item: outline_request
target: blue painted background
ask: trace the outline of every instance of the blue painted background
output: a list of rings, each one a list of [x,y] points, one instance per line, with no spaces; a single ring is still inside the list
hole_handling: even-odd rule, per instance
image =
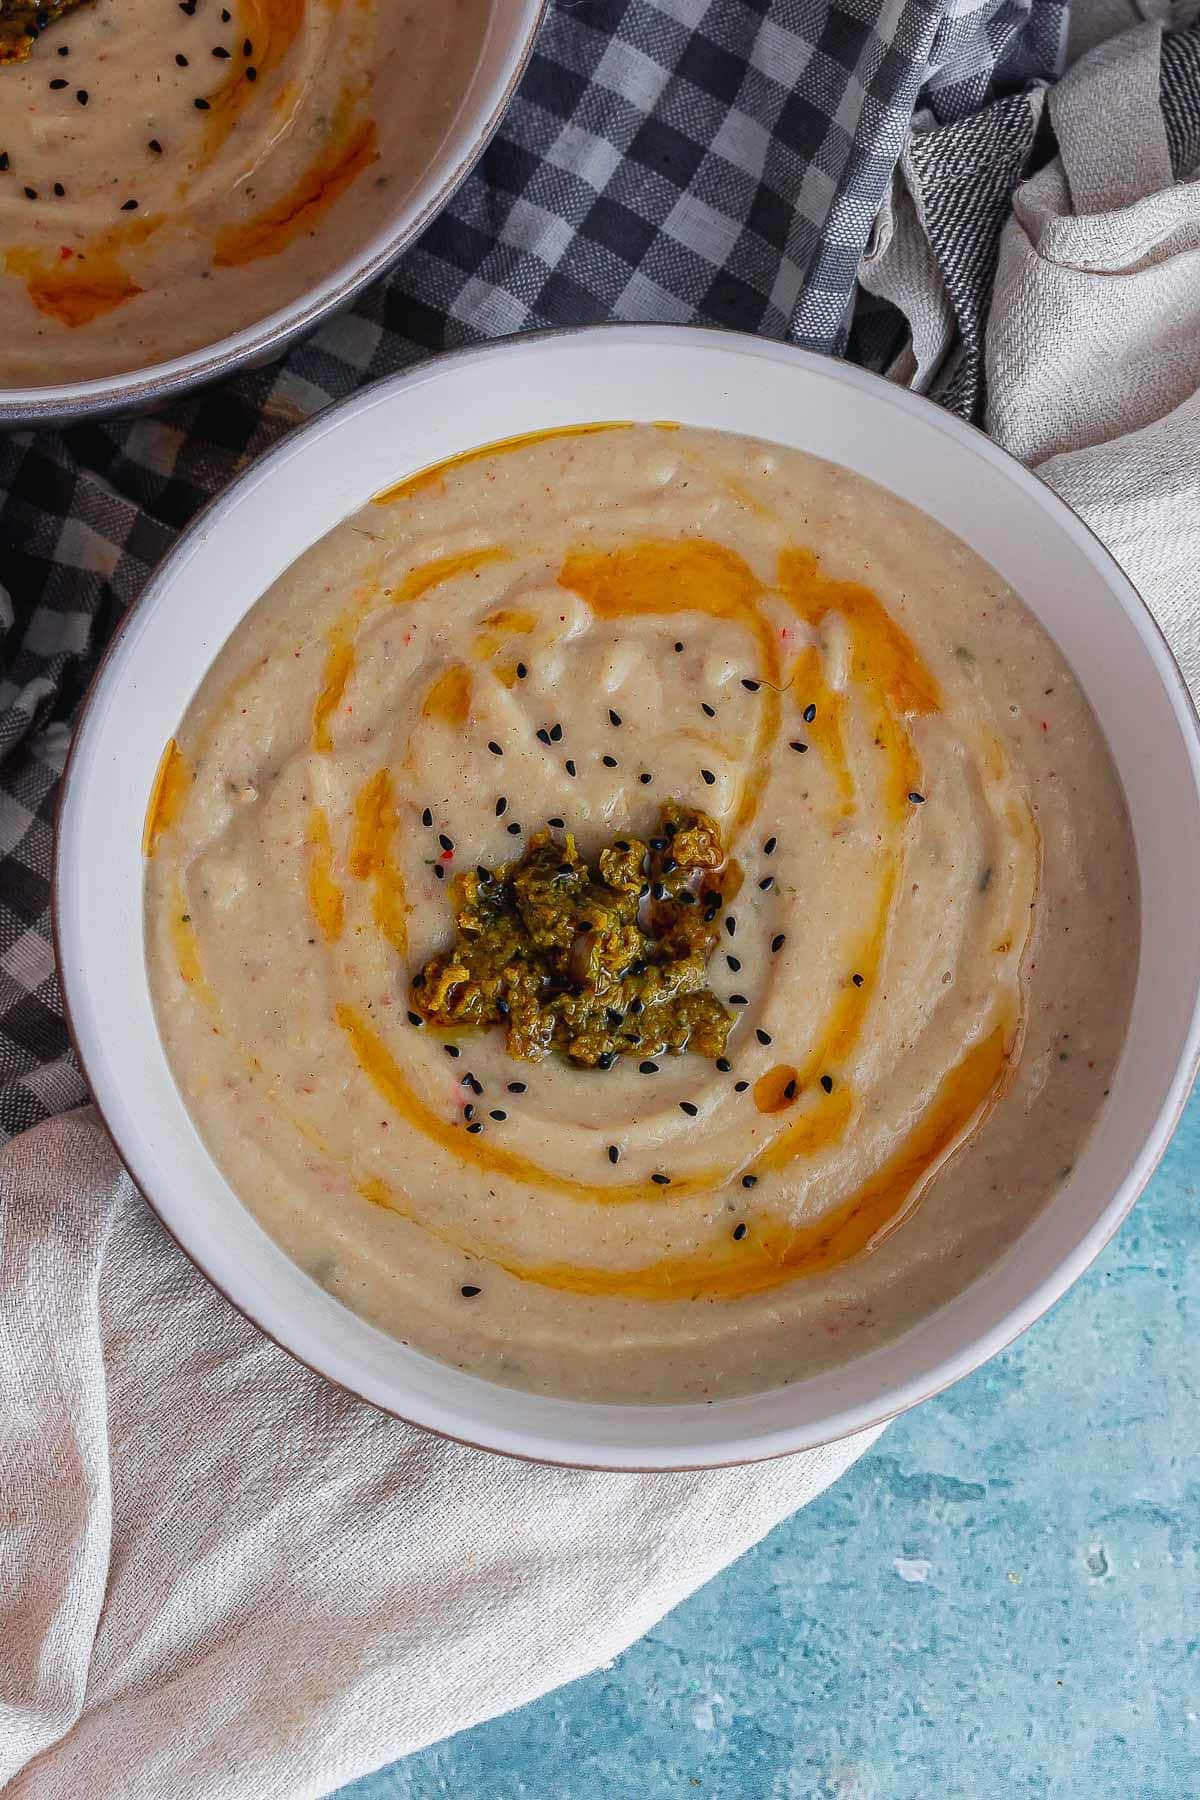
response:
[[[1046,1320],[971,1379],[895,1424],[846,1479],[659,1624],[613,1665],[538,1702],[342,1789],[338,1800],[599,1800],[600,1795],[771,1800],[1191,1800],[1200,1795],[1200,1393],[1200,1207],[1200,1094],[1150,1188],[1107,1253]]]

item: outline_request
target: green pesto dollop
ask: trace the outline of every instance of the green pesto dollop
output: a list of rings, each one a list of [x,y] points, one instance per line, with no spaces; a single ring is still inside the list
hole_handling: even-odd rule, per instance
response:
[[[457,875],[449,887],[456,928],[453,946],[431,958],[412,980],[412,1006],[426,1023],[448,1029],[503,1027],[510,1056],[536,1062],[556,1049],[578,1066],[607,1068],[621,1055],[651,1056],[692,1051],[709,1058],[722,1056],[733,1017],[707,986],[707,963],[718,941],[718,912],[740,883],[738,865],[726,859],[716,823],[700,811],[671,800],[661,807],[660,830],[648,841],[621,837],[601,848],[594,870],[581,857],[572,834],[535,833],[520,859],[493,871],[482,867]]]
[[[34,42],[40,33],[81,0],[0,0],[0,64],[24,60],[29,56]]]

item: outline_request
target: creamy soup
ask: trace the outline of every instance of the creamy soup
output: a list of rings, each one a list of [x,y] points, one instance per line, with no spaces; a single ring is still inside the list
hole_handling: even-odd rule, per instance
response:
[[[402,7],[354,0],[92,0],[41,31],[24,61],[0,63],[0,383],[18,387],[108,375],[165,361],[249,326],[326,278],[385,224],[440,146],[480,54],[489,0],[415,0]]]
[[[495,1380],[569,1397],[653,1401],[711,1398],[784,1384],[882,1343],[959,1292],[1011,1244],[1068,1171],[1107,1094],[1128,1013],[1139,937],[1135,860],[1122,792],[1094,716],[1054,644],[992,569],[929,518],[845,469],[758,441],[672,426],[614,424],[489,447],[406,481],[339,526],[288,570],[231,635],[165,752],[147,822],[147,949],[160,1027],[180,1090],[214,1157],[266,1229],[328,1292],[408,1344]],[[506,1029],[432,1026],[420,972],[433,957],[454,997],[455,904],[549,833],[566,870],[616,841],[648,844],[643,907],[661,897],[664,804],[715,819],[725,867],[688,898],[713,924],[705,977],[729,1027],[723,1055],[692,1050],[513,1054]],[[632,1009],[627,985],[608,1022],[619,1039]]]

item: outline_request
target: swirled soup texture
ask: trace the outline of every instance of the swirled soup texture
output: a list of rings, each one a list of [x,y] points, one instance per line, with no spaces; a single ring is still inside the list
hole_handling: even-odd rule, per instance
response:
[[[615,424],[489,447],[385,493],[301,557],[233,632],[167,749],[147,823],[147,949],[161,1031],[179,1086],[212,1153],[266,1230],[333,1295],[409,1344],[498,1381],[574,1397],[668,1401],[735,1394],[796,1380],[891,1338],[960,1291],[1012,1243],[1060,1182],[1103,1103],[1127,1019],[1138,937],[1135,861],[1123,797],[1097,722],[1053,643],[991,569],[928,518],[845,469],[769,444],[698,430]],[[702,976],[732,1020],[725,1056],[614,1054],[512,1056],[506,1030],[430,1026],[411,983],[432,958],[445,987],[423,1010],[454,1002],[452,894],[520,859],[536,830],[564,843],[564,875],[618,840],[654,843],[666,802],[707,813],[719,826],[726,871],[694,878],[716,934]],[[661,843],[647,885],[666,885]]]
[[[160,363],[250,326],[308,291],[366,245],[408,194],[441,145],[469,83],[486,29],[489,0],[426,0],[399,6],[356,0],[95,0],[40,31],[26,60],[0,64],[0,385],[19,387],[105,376]]]

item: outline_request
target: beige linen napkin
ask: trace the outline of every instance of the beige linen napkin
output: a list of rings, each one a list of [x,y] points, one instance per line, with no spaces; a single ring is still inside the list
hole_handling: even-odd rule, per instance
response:
[[[1142,592],[1170,641],[1194,692],[1200,691],[1200,184],[1195,169],[1174,180],[1158,95],[1162,26],[1142,25],[1089,52],[1048,96],[1059,155],[1017,191],[1003,237],[986,341],[989,434],[1036,470],[1095,529]]]
[[[312,1800],[389,1760],[520,1704],[611,1659],[673,1606],[842,1473],[878,1434],[753,1468],[639,1477],[541,1468],[463,1448],[394,1421],[325,1384],[260,1335],[193,1268],[146,1207],[91,1117],[75,1113],[40,1126],[0,1151],[0,1788],[9,1800]]]

